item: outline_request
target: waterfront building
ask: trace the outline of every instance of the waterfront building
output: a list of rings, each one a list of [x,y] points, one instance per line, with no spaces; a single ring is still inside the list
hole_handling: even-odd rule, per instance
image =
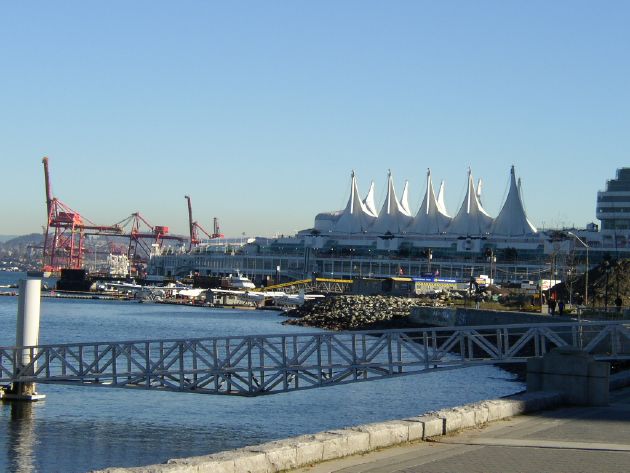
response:
[[[400,234],[404,233],[413,220],[407,199],[408,193],[408,187],[406,184],[403,194],[403,198],[399,201],[396,194],[393,181],[392,173],[388,171],[387,183],[388,181],[386,196],[382,208],[373,224],[366,229],[366,233],[373,235],[396,234]],[[344,233],[335,227],[334,233]]]
[[[613,247],[616,249],[628,247],[630,240],[630,168],[621,168],[617,170],[615,179],[608,180],[606,183],[606,190],[598,192],[597,199],[596,214],[601,223],[601,232],[604,245]]]
[[[442,182],[438,199],[436,198],[431,177],[431,171],[427,170],[427,178],[426,191],[421,205],[415,217],[407,229],[408,234],[430,235],[440,234],[444,233],[449,224],[451,223],[452,219],[446,210],[443,199],[443,195],[444,183]]]
[[[422,204],[414,216],[408,204],[408,183],[399,200],[396,193],[391,172],[387,176],[387,193],[380,212],[376,211],[373,181],[365,198],[361,198],[355,172],[351,174],[349,199],[344,209],[319,213],[315,217],[313,227],[300,231],[296,235],[277,238],[256,238],[243,245],[214,243],[185,252],[171,251],[151,258],[149,269],[151,274],[166,276],[183,276],[192,274],[225,276],[238,270],[255,281],[300,279],[314,277],[340,278],[439,275],[443,277],[466,279],[483,273],[499,281],[563,279],[569,274],[581,274],[585,270],[587,245],[590,252],[589,265],[597,264],[613,248],[630,250],[626,243],[630,229],[630,169],[625,168],[618,171],[616,180],[608,182],[607,191],[598,193],[598,216],[606,230],[600,233],[594,224],[582,230],[574,229],[538,230],[526,215],[521,184],[512,165],[509,177],[509,191],[498,215],[494,218],[483,208],[481,200],[481,180],[475,187],[472,172],[468,170],[466,195],[456,215],[451,217],[444,206],[444,181],[435,197],[430,169],[427,173],[426,187]],[[604,238],[612,231],[616,238]]]
[[[471,169],[468,172],[468,183],[466,195],[457,214],[446,228],[446,233],[459,236],[476,235],[484,235],[489,234],[493,223],[493,219],[483,208],[480,201],[480,182],[477,190],[475,190]]]

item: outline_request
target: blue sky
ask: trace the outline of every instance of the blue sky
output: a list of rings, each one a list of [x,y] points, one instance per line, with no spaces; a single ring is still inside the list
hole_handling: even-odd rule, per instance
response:
[[[584,225],[595,220],[596,194],[622,165],[630,166],[630,3],[622,1],[407,1],[211,2],[114,1],[106,2],[3,2],[0,7],[0,158],[2,169],[0,235],[39,231],[45,220],[42,156],[50,157],[53,191],[58,198],[98,224],[111,224],[138,210],[151,222],[185,234],[187,229],[186,193],[192,197],[195,219],[208,228],[216,215],[227,235],[271,235],[311,227],[315,213],[343,208],[349,194],[350,171],[355,170],[363,193],[374,179],[378,206],[385,195],[387,170],[392,169],[399,196],[405,179],[410,180],[412,209],[417,209],[424,191],[426,169],[430,166],[435,181],[446,180],[446,205],[454,215],[464,198],[467,168],[484,181],[483,202],[490,215],[497,215],[507,192],[510,165],[522,179],[528,217],[538,226]]]

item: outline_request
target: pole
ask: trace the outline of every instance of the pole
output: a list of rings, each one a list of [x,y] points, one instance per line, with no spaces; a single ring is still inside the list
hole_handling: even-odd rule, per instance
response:
[[[573,237],[579,242],[586,248],[586,261],[585,276],[584,305],[587,306],[588,304],[588,284],[589,262],[589,245],[572,232],[566,232]]]
[[[584,245],[586,246],[586,258],[585,279],[585,306],[589,305],[588,304],[588,284],[589,264],[589,249],[588,245]]]
[[[41,283],[41,277],[33,277],[29,276],[25,279],[19,281],[19,292],[16,331],[16,347],[30,347],[38,345],[40,317]],[[33,401],[42,399],[46,396],[37,394],[34,382],[15,382],[5,395],[6,399]],[[30,366],[32,353],[31,349],[16,350],[16,358],[15,362],[17,371],[26,376],[33,375],[36,368],[35,362]]]
[[[608,294],[609,274],[609,268],[606,268],[606,278],[605,297],[605,312],[608,312]]]

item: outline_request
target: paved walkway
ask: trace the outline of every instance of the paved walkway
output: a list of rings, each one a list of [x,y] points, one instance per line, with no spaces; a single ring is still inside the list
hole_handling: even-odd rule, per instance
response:
[[[536,473],[630,473],[630,387],[611,392],[610,406],[604,407],[568,407],[515,417],[511,419],[494,422],[482,428],[465,430],[453,435],[439,437],[434,441],[420,442],[318,464],[311,467],[296,469],[293,473],[329,473],[333,472],[354,473],[444,473],[448,472],[479,473],[531,472]]]

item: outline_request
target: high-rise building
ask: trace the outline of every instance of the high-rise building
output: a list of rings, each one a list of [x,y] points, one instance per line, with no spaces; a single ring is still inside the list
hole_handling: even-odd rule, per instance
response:
[[[605,191],[599,191],[597,197],[596,216],[601,222],[601,230],[604,242],[604,245],[611,244],[617,247],[625,247],[630,236],[630,168],[619,168],[616,173],[616,178],[607,181]]]

